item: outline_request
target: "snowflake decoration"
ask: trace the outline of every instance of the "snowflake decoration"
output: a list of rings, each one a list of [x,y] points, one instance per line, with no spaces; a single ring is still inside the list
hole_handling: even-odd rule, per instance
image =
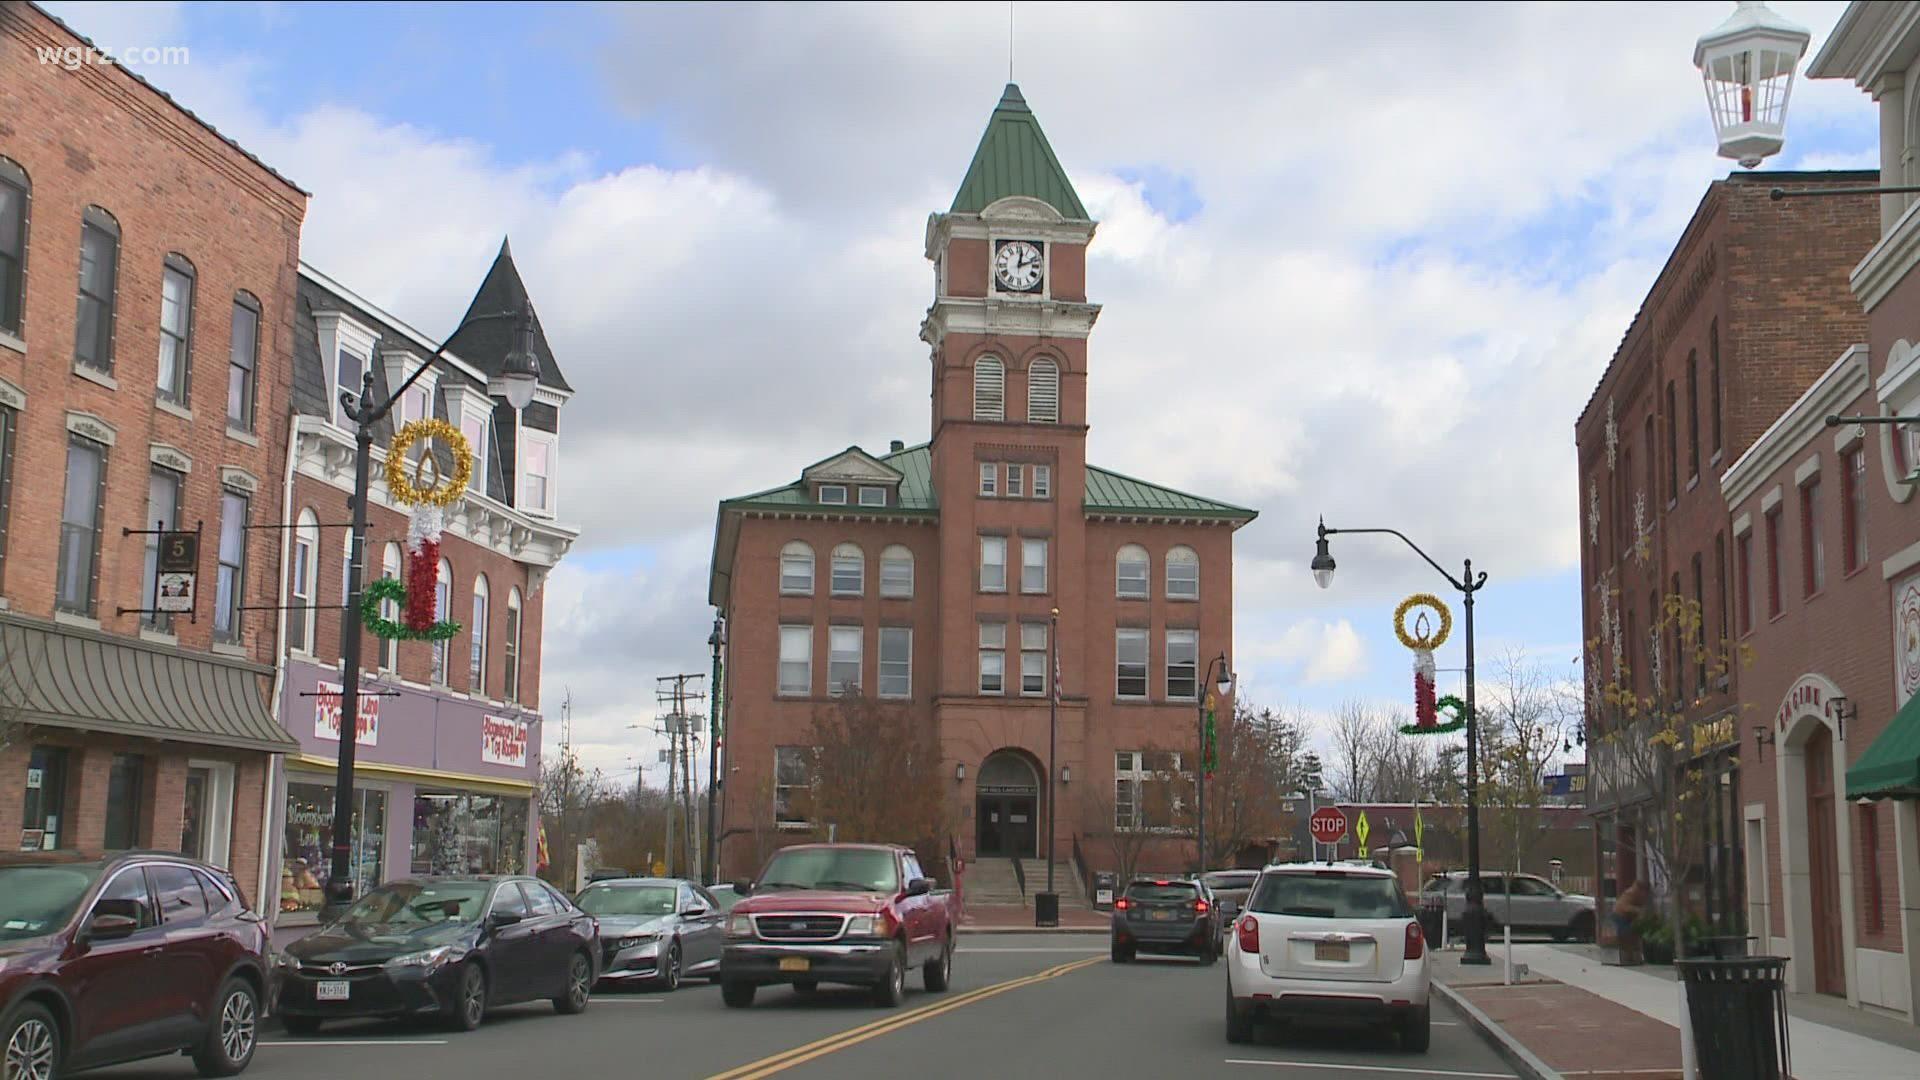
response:
[[[1597,483],[1589,488],[1588,527],[1590,546],[1597,547],[1599,534],[1600,520],[1599,497]]]
[[[1646,493],[1642,490],[1636,493],[1634,512],[1634,527],[1635,531],[1634,548],[1636,558],[1644,565],[1650,557],[1651,524],[1648,519]]]
[[[1605,427],[1606,450],[1609,470],[1612,471],[1616,468],[1619,434],[1616,418],[1616,410],[1614,398],[1609,398],[1607,405]]]
[[[1612,605],[1612,591],[1610,585],[1603,585],[1601,592],[1601,625],[1610,647],[1613,676],[1616,682],[1621,678],[1624,661],[1624,652],[1620,619],[1618,610]]]
[[[1663,676],[1664,661],[1662,645],[1662,635],[1657,625],[1648,631],[1648,654],[1650,666],[1651,685],[1656,691],[1664,685]]]

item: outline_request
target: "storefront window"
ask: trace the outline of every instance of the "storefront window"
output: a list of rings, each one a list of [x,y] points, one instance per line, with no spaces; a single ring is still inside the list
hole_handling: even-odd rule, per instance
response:
[[[330,871],[335,789],[332,785],[294,782],[288,784],[279,908],[283,912],[318,911],[323,905]],[[383,881],[387,795],[384,790],[357,788],[354,794],[354,818],[351,825],[354,849],[351,856],[356,897]]]
[[[528,821],[528,799],[455,792],[421,792],[415,799],[411,870],[416,874],[521,873],[524,868]]]
[[[60,846],[68,765],[68,751],[62,748],[34,747],[30,754],[25,780],[25,796],[20,850],[52,850]]]
[[[146,760],[143,756],[117,753],[113,757],[110,766],[105,821],[104,847],[108,850],[125,850],[139,847],[142,842],[140,828]]]

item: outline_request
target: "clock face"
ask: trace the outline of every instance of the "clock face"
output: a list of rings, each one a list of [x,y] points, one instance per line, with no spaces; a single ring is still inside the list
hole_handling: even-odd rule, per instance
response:
[[[1027,241],[1003,241],[995,253],[994,266],[995,277],[1002,289],[1017,292],[1032,292],[1038,290],[1042,275],[1042,253],[1037,245]]]

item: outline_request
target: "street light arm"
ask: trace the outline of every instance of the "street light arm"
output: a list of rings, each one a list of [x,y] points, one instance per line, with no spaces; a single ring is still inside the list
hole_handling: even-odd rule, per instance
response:
[[[481,322],[522,317],[524,311],[513,311],[486,313],[468,316],[455,329],[383,402],[364,414],[363,423],[374,424],[389,414],[406,392],[434,362],[443,356],[453,340],[467,327]],[[368,400],[372,392],[373,372],[370,366],[363,376],[363,391],[359,399],[362,403]],[[342,402],[352,408],[351,394],[342,390]]]
[[[1345,529],[1328,528],[1323,525],[1318,528],[1322,536],[1341,534],[1385,534],[1397,537],[1438,572],[1457,590],[1463,592],[1473,592],[1485,580],[1486,574],[1479,575],[1479,581],[1470,588],[1458,580],[1429,556],[1404,534],[1394,529],[1383,528]]]
[[[1826,427],[1835,427],[1851,424],[1886,424],[1891,425],[1920,424],[1920,416],[1906,416],[1884,415],[1876,416],[1862,415],[1856,416],[1830,415],[1825,418],[1824,423]]]

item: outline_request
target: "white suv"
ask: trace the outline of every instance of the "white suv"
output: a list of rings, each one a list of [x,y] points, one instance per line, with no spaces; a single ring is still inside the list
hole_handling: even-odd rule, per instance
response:
[[[1262,872],[1227,940],[1227,1040],[1232,1043],[1250,1042],[1256,1022],[1267,1019],[1326,1018],[1388,1023],[1397,1031],[1404,1049],[1425,1053],[1430,1037],[1428,949],[1420,926],[1395,876],[1387,869],[1351,865],[1295,864],[1271,866]]]

